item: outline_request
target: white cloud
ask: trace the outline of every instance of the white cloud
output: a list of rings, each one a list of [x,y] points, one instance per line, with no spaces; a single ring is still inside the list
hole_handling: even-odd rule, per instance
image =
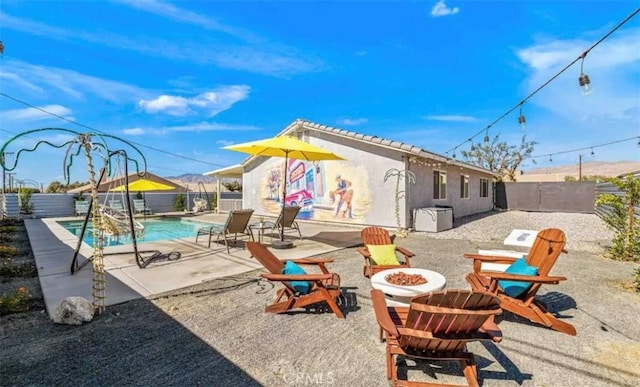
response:
[[[19,109],[7,110],[0,112],[0,121],[5,123],[9,122],[22,121],[22,122],[27,121],[31,122],[36,121],[51,120],[53,116],[35,108],[26,108],[24,109]],[[39,106],[38,108],[60,116],[65,116],[65,118],[71,119],[73,118],[68,116],[71,112],[71,110],[61,105],[47,105],[43,106]]]
[[[14,84],[17,88],[26,84],[30,85],[29,90],[46,97],[57,92],[61,92],[76,99],[83,99],[89,94],[113,102],[137,100],[146,96],[147,92],[135,86],[120,82],[95,77],[70,70],[53,67],[35,65],[20,61],[12,60],[5,60],[5,66],[0,67],[0,78],[7,80],[7,84]]]
[[[473,122],[478,120],[474,117],[472,116],[462,115],[429,115],[424,117],[425,119],[430,120],[438,121],[453,122]]]
[[[216,143],[214,144],[219,145],[222,147],[228,146],[234,144],[234,142],[229,140],[218,140],[214,142]]]
[[[192,124],[173,126],[140,128],[140,127],[123,130],[123,133],[131,135],[139,135],[143,134],[150,135],[165,135],[177,132],[226,132],[249,131],[256,131],[261,129],[255,126],[249,125],[202,122]]]
[[[138,128],[123,129],[122,132],[127,135],[136,136],[143,135],[146,133],[144,129],[137,127]]]
[[[163,113],[175,116],[183,116],[195,114],[201,111],[208,116],[213,116],[232,107],[234,104],[247,98],[250,91],[250,87],[245,85],[232,85],[228,86],[222,86],[208,92],[190,98],[179,96],[163,95],[151,100],[140,100],[138,105],[148,113]]]
[[[450,8],[446,5],[444,0],[439,0],[432,8],[430,14],[433,17],[438,17],[452,15],[457,14],[459,11],[459,7],[456,7]]]
[[[356,126],[360,125],[365,124],[368,122],[368,118],[358,118],[354,119],[346,118],[344,119],[338,120],[338,124],[346,126]]]
[[[174,126],[161,129],[166,132],[198,132],[221,131],[253,131],[260,130],[260,128],[255,126],[249,125],[236,125],[232,124],[212,123],[202,122],[204,123],[190,124],[192,125]]]
[[[180,9],[172,5],[154,1],[135,2],[124,1],[136,8],[189,23],[220,32],[219,36],[202,35],[201,40],[162,39],[152,36],[136,38],[107,31],[96,33],[60,28],[16,17],[0,12],[0,18],[3,22],[3,28],[20,31],[27,34],[45,36],[52,39],[82,41],[118,49],[133,51],[146,55],[164,58],[173,61],[195,63],[201,65],[215,65],[219,67],[241,70],[254,73],[285,77],[294,74],[317,71],[323,67],[321,60],[307,53],[282,44],[271,42],[243,31],[226,26],[192,12]]]
[[[208,30],[223,32],[240,38],[245,37],[245,38],[254,37],[245,32],[236,28],[223,24],[218,21],[188,10],[179,8],[172,4],[167,3],[155,0],[114,0],[117,2],[128,5],[139,10],[165,17],[177,21],[198,26]]]

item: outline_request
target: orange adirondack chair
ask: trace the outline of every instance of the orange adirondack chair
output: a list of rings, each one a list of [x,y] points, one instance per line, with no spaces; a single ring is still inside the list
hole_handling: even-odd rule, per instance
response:
[[[334,300],[341,296],[340,281],[339,275],[328,271],[325,265],[334,261],[330,259],[317,259],[305,258],[288,260],[300,265],[314,265],[319,268],[322,274],[291,275],[281,274],[287,260],[280,260],[264,245],[257,242],[247,242],[247,247],[252,257],[256,258],[270,273],[260,275],[265,279],[283,284],[284,288],[278,290],[274,303],[266,307],[265,311],[273,313],[283,313],[293,309],[304,307],[322,302],[326,302],[330,309],[339,318],[344,318],[344,315]],[[309,281],[313,283],[312,287],[308,294],[301,295],[290,285],[289,281]]]
[[[405,261],[398,265],[376,265],[372,259],[371,254],[367,248],[367,245],[389,245],[393,243],[389,233],[387,230],[379,227],[372,226],[366,228],[361,231],[361,236],[365,246],[357,249],[360,254],[365,258],[363,273],[365,277],[370,277],[377,272],[388,269],[401,268],[407,268],[411,267],[410,262],[411,257],[416,256],[412,252],[402,247],[396,246],[396,251],[403,255]]]
[[[391,380],[394,386],[423,385],[443,385],[439,383],[420,383],[398,380],[398,371],[395,356],[402,356],[421,359],[456,360],[460,362],[465,377],[470,386],[478,386],[477,373],[474,355],[467,351],[466,344],[471,341],[488,340],[499,342],[502,338],[501,331],[493,322],[491,317],[501,313],[499,297],[484,291],[473,292],[465,290],[445,290],[414,297],[409,307],[387,307],[383,291],[373,289],[371,295],[375,314],[378,323],[386,335],[387,378]]]
[[[562,230],[554,228],[540,230],[529,252],[526,260],[528,265],[538,268],[538,276],[528,276],[498,272],[481,272],[480,268],[482,262],[506,263],[513,263],[517,258],[484,256],[473,254],[465,254],[465,258],[474,259],[474,273],[467,275],[466,280],[471,286],[473,290],[486,290],[495,294],[501,299],[501,305],[503,309],[555,330],[571,335],[576,335],[576,330],[574,326],[566,322],[560,320],[548,311],[545,304],[540,300],[535,298],[537,292],[543,284],[557,284],[567,278],[548,275],[561,253],[568,253],[564,248],[566,244],[566,237]],[[531,287],[524,293],[516,298],[509,297],[499,285],[498,280],[522,281],[532,283]]]

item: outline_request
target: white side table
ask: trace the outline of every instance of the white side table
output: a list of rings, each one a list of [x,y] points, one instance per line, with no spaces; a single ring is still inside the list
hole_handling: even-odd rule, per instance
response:
[[[538,231],[530,230],[514,229],[507,237],[504,241],[504,245],[516,246],[525,247],[529,248],[532,247],[538,233]]]

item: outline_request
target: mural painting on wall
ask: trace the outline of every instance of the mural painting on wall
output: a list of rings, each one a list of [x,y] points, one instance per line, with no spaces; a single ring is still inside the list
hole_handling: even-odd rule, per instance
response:
[[[348,162],[326,161],[306,161],[293,159],[288,161],[287,168],[287,184],[285,206],[301,206],[298,218],[303,219],[352,221],[356,223],[363,222],[370,206],[368,179],[366,172],[352,166]],[[282,203],[282,184],[285,171],[282,160],[275,159],[272,163],[265,168],[261,195],[261,203],[264,210],[276,216],[280,212]]]

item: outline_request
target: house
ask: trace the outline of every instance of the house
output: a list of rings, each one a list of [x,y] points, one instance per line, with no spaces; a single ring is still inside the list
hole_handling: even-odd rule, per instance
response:
[[[186,188],[179,184],[149,172],[146,172],[144,176],[140,177],[137,173],[129,173],[129,184],[130,184],[140,179],[144,179],[149,180],[174,187],[172,190],[162,191],[167,193],[174,192],[185,192]],[[125,180],[123,176],[118,176],[104,181],[99,184],[97,191],[100,192],[107,192],[110,190],[125,184]],[[69,190],[68,193],[87,193],[91,191],[91,184],[86,184],[86,185]]]
[[[428,207],[451,207],[455,218],[488,211],[493,208],[493,191],[491,181],[496,174],[488,170],[425,150],[419,147],[374,136],[366,135],[302,120],[296,120],[277,135],[290,135],[344,157],[344,161],[315,161],[289,160],[286,166],[287,180],[287,196],[282,198],[280,186],[285,168],[284,159],[279,158],[252,156],[245,160],[241,165],[205,173],[210,176],[243,177],[243,208],[253,208],[258,215],[278,215],[282,199],[288,205],[299,205],[303,207],[298,218],[324,221],[411,228],[413,224],[413,210]]]

